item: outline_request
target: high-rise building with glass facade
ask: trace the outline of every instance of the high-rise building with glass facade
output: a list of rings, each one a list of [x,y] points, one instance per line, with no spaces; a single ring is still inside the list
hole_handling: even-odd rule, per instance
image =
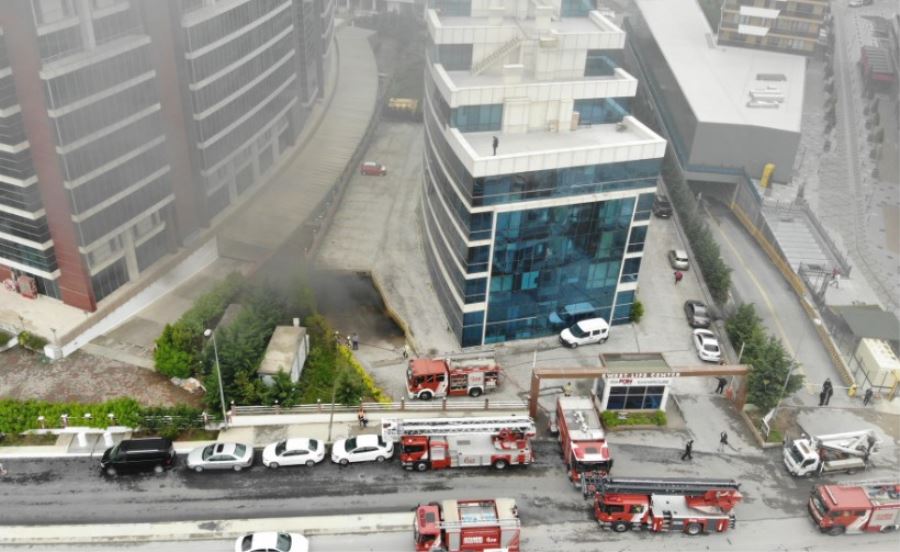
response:
[[[534,3],[511,0],[433,0],[425,16],[430,38],[426,73],[425,138],[423,212],[426,254],[431,277],[452,328],[464,347],[558,333],[572,312],[591,313],[615,323],[629,321],[655,189],[666,142],[630,114],[630,103],[639,82],[620,67],[625,32],[594,9],[593,0],[546,0]]]
[[[27,277],[40,293],[88,311],[123,285],[141,277],[154,263],[177,248],[260,180],[289,149],[304,124],[313,100],[320,97],[333,31],[334,0],[3,0],[0,4],[0,176],[0,279]]]

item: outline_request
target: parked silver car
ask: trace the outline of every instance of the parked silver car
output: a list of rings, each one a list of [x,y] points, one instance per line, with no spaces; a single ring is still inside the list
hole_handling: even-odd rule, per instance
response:
[[[187,467],[197,472],[218,469],[231,469],[239,471],[252,465],[254,457],[253,447],[238,443],[222,443],[218,442],[194,449],[187,456]]]
[[[677,270],[689,270],[689,259],[686,251],[682,250],[670,250],[668,253],[668,259],[671,266]]]

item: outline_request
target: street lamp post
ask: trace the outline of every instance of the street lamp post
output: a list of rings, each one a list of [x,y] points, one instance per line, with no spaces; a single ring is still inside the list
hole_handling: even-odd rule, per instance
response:
[[[204,332],[204,336],[212,339],[214,350],[214,357],[216,366],[216,370],[218,382],[220,400],[223,417],[224,428],[227,429],[228,425],[227,411],[226,410],[224,395],[223,384],[220,365],[217,350],[217,344],[214,332],[210,329],[206,329]]]

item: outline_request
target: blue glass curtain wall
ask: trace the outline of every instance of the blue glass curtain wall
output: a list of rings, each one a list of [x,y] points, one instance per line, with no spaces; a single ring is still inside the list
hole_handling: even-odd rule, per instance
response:
[[[445,70],[449,71],[458,70],[467,70],[471,69],[472,63],[472,52],[473,48],[472,44],[440,44],[436,46],[436,57],[434,61],[443,65]]]
[[[595,9],[594,0],[562,0],[561,9],[561,17],[584,17],[591,11]]]
[[[487,105],[465,106],[453,109],[451,114],[450,121],[451,126],[457,128],[462,132],[497,131],[501,129],[503,106],[502,104],[491,104]]]
[[[613,76],[616,69],[622,65],[623,59],[623,55],[622,50],[591,49],[587,51],[585,63],[584,77]]]
[[[471,15],[471,0],[430,0],[428,4],[429,8],[432,9],[438,10],[440,16],[457,16],[466,17]]]
[[[635,197],[602,202],[498,213],[490,287],[488,294],[488,314],[485,343],[549,335],[562,329],[554,325],[549,315],[566,304],[589,303],[595,307],[599,315],[609,320],[635,203]]]
[[[615,311],[613,315],[612,324],[621,324],[630,322],[633,305],[635,298],[635,291],[623,291],[618,293],[616,301]]]
[[[630,113],[630,98],[593,98],[591,99],[580,99],[574,101],[574,111],[579,113],[579,125],[606,124],[618,123],[624,119],[624,117]]]

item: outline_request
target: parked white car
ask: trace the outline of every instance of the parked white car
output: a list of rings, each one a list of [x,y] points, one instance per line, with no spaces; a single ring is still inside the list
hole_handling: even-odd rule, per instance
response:
[[[275,469],[281,466],[292,466],[301,465],[312,466],[322,461],[325,455],[325,447],[324,442],[318,440],[306,438],[292,438],[267,445],[264,449],[262,455],[262,462],[266,467]]]
[[[693,342],[699,358],[704,361],[711,362],[719,362],[721,359],[721,350],[717,339],[714,333],[706,329],[695,329],[693,332]]]
[[[332,446],[331,461],[343,465],[350,463],[372,461],[383,462],[393,456],[394,447],[392,442],[387,442],[379,435],[359,435],[359,436],[347,439],[337,440]]]
[[[238,443],[227,443],[219,442],[194,449],[187,456],[187,467],[197,472],[201,472],[205,470],[224,469],[231,469],[239,471],[252,465],[254,452],[251,446]]]
[[[308,552],[309,548],[308,539],[302,535],[297,533],[271,532],[256,532],[254,533],[249,533],[238,538],[235,544],[235,552]]]
[[[602,318],[590,318],[592,319],[581,320],[570,327],[563,330],[559,335],[559,339],[562,345],[571,348],[594,343],[603,343],[609,338],[609,324]]]

